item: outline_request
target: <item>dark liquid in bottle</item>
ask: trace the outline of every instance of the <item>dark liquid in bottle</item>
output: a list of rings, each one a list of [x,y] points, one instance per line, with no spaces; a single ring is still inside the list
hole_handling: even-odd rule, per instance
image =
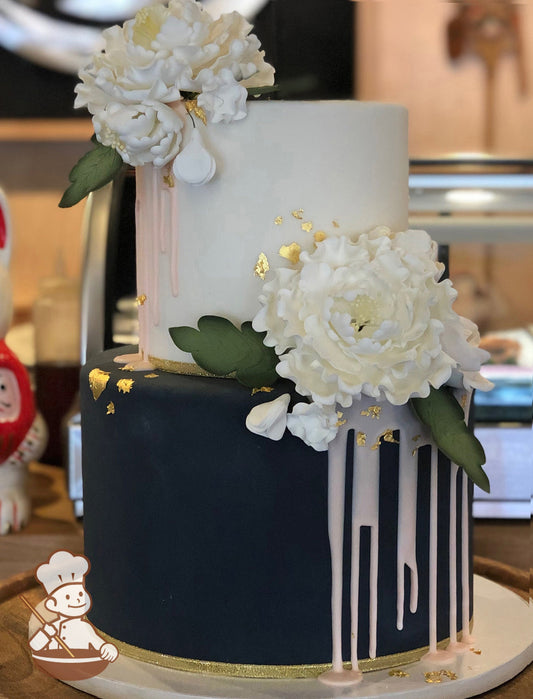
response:
[[[41,459],[43,463],[55,465],[64,465],[62,431],[62,420],[70,409],[79,388],[79,374],[80,368],[79,364],[37,363],[35,367],[36,397],[37,407],[47,423],[49,434],[47,447]]]

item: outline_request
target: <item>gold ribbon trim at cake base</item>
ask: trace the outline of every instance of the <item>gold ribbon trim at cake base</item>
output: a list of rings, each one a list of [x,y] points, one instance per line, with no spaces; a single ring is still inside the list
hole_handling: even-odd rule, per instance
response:
[[[296,679],[315,678],[331,669],[331,663],[296,665],[258,665],[199,660],[177,657],[140,648],[121,641],[97,629],[98,634],[116,646],[121,654],[133,659],[180,671],[234,677],[257,679]],[[429,645],[414,650],[378,657],[374,659],[367,658],[359,661],[359,669],[364,672],[382,670],[417,662],[429,651]],[[436,644],[439,649],[445,648],[449,642],[449,637]],[[351,668],[351,663],[347,662],[343,664],[347,670]],[[463,634],[459,633],[458,637],[459,641]],[[470,628],[474,625],[471,619]]]
[[[151,364],[158,369],[171,373],[186,375],[220,378],[235,378],[234,372],[225,376],[218,376],[203,369],[194,363],[182,362],[171,360],[162,359],[149,355],[148,359]]]

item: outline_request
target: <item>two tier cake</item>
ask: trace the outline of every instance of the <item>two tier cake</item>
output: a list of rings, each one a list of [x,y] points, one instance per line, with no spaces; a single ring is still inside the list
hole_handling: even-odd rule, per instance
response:
[[[98,142],[91,156],[106,164],[97,187],[110,178],[122,160],[137,168],[136,241],[140,347],[107,352],[92,358],[83,370],[81,384],[86,555],[93,565],[86,584],[93,598],[92,622],[126,653],[183,670],[250,677],[324,677],[325,681],[359,681],[361,670],[392,666],[459,647],[472,619],[470,520],[471,479],[487,488],[482,449],[465,425],[473,387],[486,388],[478,370],[484,358],[475,327],[452,310],[455,293],[427,233],[408,230],[407,112],[402,107],[349,101],[318,102],[246,101],[246,93],[267,92],[274,76],[247,24],[236,12],[215,21],[193,0],[176,0],[142,10],[134,20],[106,32],[107,47],[82,74],[77,103],[91,110]],[[65,204],[85,194],[75,171]]]

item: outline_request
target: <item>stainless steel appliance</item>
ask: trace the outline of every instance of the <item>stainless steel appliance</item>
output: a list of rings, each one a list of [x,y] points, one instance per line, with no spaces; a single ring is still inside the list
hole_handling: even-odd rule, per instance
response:
[[[449,246],[451,254],[450,275],[454,275],[454,254],[464,245],[480,244],[480,251],[490,247],[492,265],[496,259],[502,266],[506,249],[512,246],[533,261],[533,161],[515,160],[499,160],[491,158],[448,158],[440,160],[412,161],[410,181],[410,227],[426,229],[439,244]],[[488,378],[494,382],[495,387],[491,393],[475,392],[476,434],[484,446],[487,456],[486,469],[491,480],[491,495],[475,489],[474,516],[481,517],[528,518],[531,514],[533,485],[533,471],[531,455],[533,451],[532,413],[533,397],[533,276],[530,285],[520,291],[530,299],[530,316],[522,319],[518,327],[506,327],[506,318],[498,320],[502,330],[493,330],[490,334],[522,345],[518,359],[512,364],[493,364],[484,370]],[[515,271],[508,260],[504,272],[512,286]]]

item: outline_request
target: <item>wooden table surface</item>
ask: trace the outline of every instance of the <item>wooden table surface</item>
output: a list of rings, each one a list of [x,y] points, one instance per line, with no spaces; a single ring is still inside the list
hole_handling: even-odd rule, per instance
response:
[[[17,597],[23,590],[30,600],[36,602],[43,598],[42,590],[35,586],[28,571],[32,571],[58,549],[66,549],[74,553],[83,552],[83,532],[81,524],[75,520],[71,504],[66,496],[65,475],[62,469],[33,463],[30,472],[30,489],[33,505],[33,514],[30,524],[24,530],[0,538],[0,697],[8,699],[57,699],[83,697],[89,696],[44,674],[32,664],[27,638],[29,612]],[[477,560],[477,570],[491,578],[494,567],[502,581],[526,587],[532,560],[531,532],[529,521],[477,520],[474,530],[474,554],[483,557]],[[481,696],[493,699],[531,699],[533,695],[533,665],[503,686]]]
[[[75,553],[83,553],[83,528],[74,518],[72,506],[66,495],[65,472],[61,468],[36,464],[31,464],[29,487],[32,500],[32,517],[28,526],[20,531],[0,538],[0,582],[15,575],[36,567],[45,560],[56,550],[64,548]]]

